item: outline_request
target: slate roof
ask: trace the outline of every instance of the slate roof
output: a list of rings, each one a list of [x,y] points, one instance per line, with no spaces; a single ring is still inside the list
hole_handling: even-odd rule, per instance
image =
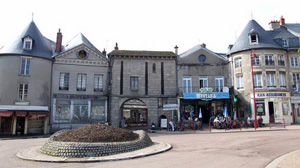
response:
[[[32,21],[16,39],[12,44],[7,47],[5,47],[0,51],[0,55],[9,54],[16,54],[32,56],[40,57],[44,58],[51,59],[53,52],[55,48],[55,42],[52,41],[48,39],[43,36],[34,22]],[[23,39],[28,36],[29,36],[33,39],[32,48],[31,50],[24,50],[23,47]]]
[[[238,52],[252,49],[263,48],[269,48],[280,49],[284,49],[281,45],[274,41],[273,38],[274,34],[271,33],[267,31],[262,27],[254,20],[250,20],[242,32],[229,52],[229,54],[232,54]],[[258,44],[250,44],[249,41],[249,34],[250,32],[254,32],[258,34]]]
[[[129,50],[114,50],[107,55],[112,56],[172,56],[177,57],[177,56],[174,52],[168,51],[145,51]]]
[[[300,36],[300,24],[298,23],[294,24],[286,24],[282,26],[288,29],[287,30],[291,32],[293,34],[298,37]]]
[[[201,45],[197,45],[192,48],[179,55],[179,59],[183,59],[183,58],[192,54],[195,52],[196,52],[202,49],[205,50],[210,53],[222,59],[227,61],[227,58],[225,54],[217,53],[214,52],[208,49],[201,46]]]
[[[75,48],[81,45],[85,45],[86,46],[98,54],[104,57],[105,57],[91,42],[81,33],[78,34],[71,39],[66,45],[62,47],[62,51],[59,53],[57,54],[60,54],[66,52]]]

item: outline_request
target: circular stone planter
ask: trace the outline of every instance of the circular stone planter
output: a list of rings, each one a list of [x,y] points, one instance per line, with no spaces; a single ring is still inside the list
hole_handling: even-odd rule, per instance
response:
[[[120,142],[100,142],[96,143],[76,142],[69,142],[55,141],[54,138],[55,137],[67,130],[62,130],[52,135],[49,139],[40,149],[41,153],[53,156],[73,158],[94,157],[113,155],[122,153],[129,152],[145,148],[154,144],[146,132],[141,130],[137,131],[133,131],[139,135],[138,139],[134,141]]]

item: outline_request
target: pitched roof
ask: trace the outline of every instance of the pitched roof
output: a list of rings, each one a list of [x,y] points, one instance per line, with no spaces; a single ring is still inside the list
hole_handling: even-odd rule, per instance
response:
[[[201,45],[197,45],[192,48],[179,55],[179,59],[183,59],[183,58],[192,54],[195,52],[196,52],[202,49],[203,50],[204,50],[222,59],[227,61],[227,58],[225,54],[216,53],[208,49],[201,46]]]
[[[57,53],[60,54],[66,52],[72,49],[81,45],[85,45],[86,46],[98,54],[103,56],[103,55],[89,40],[81,33],[78,34],[71,39],[62,49],[61,53]]]
[[[34,22],[32,21],[16,39],[12,44],[7,47],[4,47],[0,52],[0,54],[18,54],[32,56],[40,57],[50,59],[52,55],[54,50],[55,44],[54,42],[48,39],[43,36]],[[32,38],[33,41],[31,50],[24,50],[23,47],[23,39],[28,36]]]
[[[269,48],[284,49],[283,47],[274,41],[270,33],[268,32],[263,28],[254,20],[250,20],[238,38],[233,46],[229,52],[229,54],[230,54],[251,49],[262,48]],[[249,33],[252,33],[250,32],[254,32],[258,34],[258,44],[250,44],[249,41]]]
[[[299,37],[300,35],[300,24],[298,23],[294,24],[286,24],[282,26],[285,27],[286,27],[288,31],[295,35],[295,36]]]
[[[177,56],[174,52],[168,51],[144,51],[128,50],[114,50],[107,55],[112,56],[173,56],[177,57]]]

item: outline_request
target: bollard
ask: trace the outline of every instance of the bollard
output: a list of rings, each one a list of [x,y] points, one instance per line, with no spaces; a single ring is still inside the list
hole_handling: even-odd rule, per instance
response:
[[[211,122],[209,120],[209,131],[211,134]]]

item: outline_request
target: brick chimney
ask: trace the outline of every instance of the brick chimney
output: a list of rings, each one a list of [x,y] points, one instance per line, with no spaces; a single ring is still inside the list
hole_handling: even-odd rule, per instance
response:
[[[60,32],[60,28],[57,34],[56,47],[55,52],[61,52],[62,44],[62,33]]]
[[[178,55],[178,46],[177,45],[173,48],[175,48],[175,54]]]
[[[203,48],[206,48],[206,44],[204,43],[203,42],[200,46]]]
[[[285,18],[284,20],[283,16],[281,16],[280,21],[280,25],[285,25]]]
[[[118,43],[116,43],[115,50],[118,50]]]
[[[106,58],[106,52],[105,47],[102,52],[102,53]]]
[[[280,28],[280,26],[279,21],[275,20],[271,21],[269,24],[269,28],[270,30],[274,30]]]

